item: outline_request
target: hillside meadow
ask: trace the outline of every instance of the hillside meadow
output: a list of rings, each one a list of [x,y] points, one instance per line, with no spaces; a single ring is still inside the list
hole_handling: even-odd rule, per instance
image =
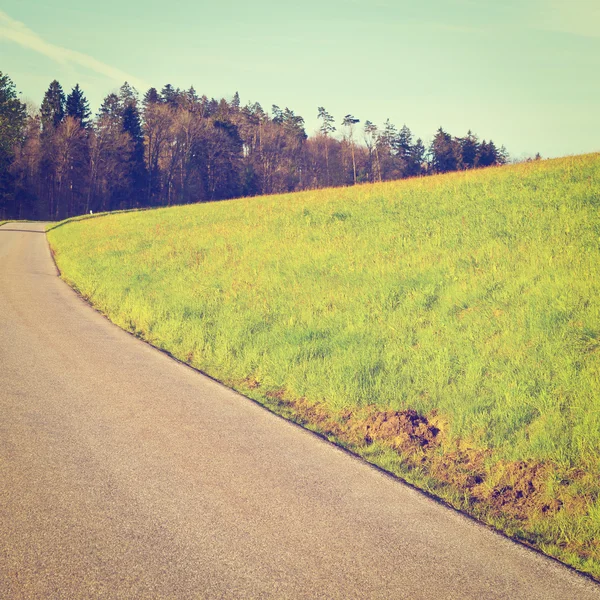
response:
[[[600,579],[600,154],[575,157],[387,183],[116,214],[50,226],[47,236],[63,278],[116,324],[291,419],[323,435],[484,522]]]

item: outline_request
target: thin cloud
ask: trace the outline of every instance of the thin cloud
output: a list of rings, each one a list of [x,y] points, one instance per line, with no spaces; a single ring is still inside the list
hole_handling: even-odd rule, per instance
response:
[[[600,6],[596,0],[570,0],[566,2],[563,0],[553,0],[549,6],[544,6],[544,10],[540,10],[540,27],[546,30],[567,33],[583,37],[594,38],[600,38]]]
[[[47,42],[23,23],[13,19],[0,9],[0,39],[8,40],[28,49],[35,51],[64,66],[74,65],[88,69],[120,83],[127,81],[141,90],[149,87],[145,82],[119,69],[106,64],[86,54],[58,46],[54,44]]]

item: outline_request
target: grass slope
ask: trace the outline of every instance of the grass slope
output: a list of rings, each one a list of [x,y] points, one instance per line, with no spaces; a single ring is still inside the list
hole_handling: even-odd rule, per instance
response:
[[[600,154],[420,179],[105,216],[57,227],[47,234],[63,277],[115,323],[262,402],[274,410],[315,429],[486,522],[600,578]]]

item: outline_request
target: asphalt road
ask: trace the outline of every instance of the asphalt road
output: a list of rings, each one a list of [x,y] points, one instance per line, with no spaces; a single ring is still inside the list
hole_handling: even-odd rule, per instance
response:
[[[275,416],[245,398],[204,377],[118,329],[84,303],[57,276],[41,224],[8,224],[0,228],[0,598],[249,598],[530,599],[600,599],[600,587],[555,562],[510,541],[448,509],[307,432]]]

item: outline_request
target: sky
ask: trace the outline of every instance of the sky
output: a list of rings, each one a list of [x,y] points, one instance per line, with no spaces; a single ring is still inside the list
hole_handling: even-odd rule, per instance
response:
[[[95,114],[103,98],[127,80],[143,94],[150,85],[160,89],[167,83],[186,89],[193,85],[199,94],[230,99],[237,90],[243,103],[258,101],[267,111],[274,103],[304,117],[309,135],[318,128],[317,107],[324,106],[339,124],[346,113],[381,126],[388,119],[397,126],[408,125],[415,136],[430,141],[439,126],[458,137],[470,130],[507,148],[514,159],[541,153],[544,158],[600,151],[600,0],[305,0],[288,4],[271,0],[175,0],[107,0],[91,3],[69,0],[2,0],[0,7],[0,70],[13,80],[22,97],[39,105],[50,82],[57,78],[67,93],[79,82]]]

